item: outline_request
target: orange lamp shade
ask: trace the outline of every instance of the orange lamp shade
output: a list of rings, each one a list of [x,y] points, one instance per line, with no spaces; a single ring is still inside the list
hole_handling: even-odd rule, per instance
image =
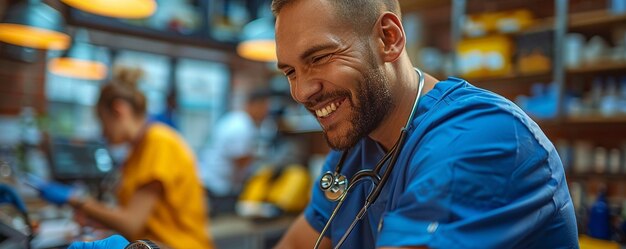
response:
[[[89,80],[101,80],[105,78],[107,73],[107,66],[100,62],[85,60],[71,58],[65,57],[57,58],[51,60],[48,65],[48,69],[51,73],[62,76],[73,78]]]
[[[157,5],[155,0],[60,0],[68,5],[86,12],[103,16],[118,18],[133,19],[137,19],[149,17],[156,11]]]
[[[0,23],[0,41],[15,45],[40,49],[60,50],[64,50],[68,48],[70,43],[70,39],[69,35],[63,33],[50,30],[23,25],[10,23]]]
[[[275,40],[250,40],[248,41],[244,41],[238,44],[237,48],[237,52],[241,57],[252,60],[258,61],[269,62],[277,60],[276,55]]]

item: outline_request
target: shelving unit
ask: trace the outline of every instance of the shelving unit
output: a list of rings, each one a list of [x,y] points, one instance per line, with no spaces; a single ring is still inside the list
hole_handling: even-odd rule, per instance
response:
[[[573,68],[567,69],[567,74],[569,75],[590,74],[603,73],[619,71],[620,72],[626,72],[626,61],[619,62],[608,60],[604,61],[601,61],[592,65],[582,66],[583,67]]]
[[[508,34],[510,35],[523,35],[553,30],[554,28],[553,23],[554,25],[554,18],[545,18],[537,20],[536,20],[534,24],[527,28],[526,29],[511,33]]]
[[[626,179],[626,174],[622,173],[618,174],[600,173],[586,172],[588,173],[582,173],[568,174],[567,177],[569,180],[580,181],[592,179],[599,179],[611,181],[620,181],[620,182]]]
[[[559,85],[560,95],[570,83],[572,77],[587,76],[603,73],[619,73],[626,70],[626,61],[600,61],[596,63],[575,68],[565,68],[562,61],[563,48],[564,38],[568,30],[581,31],[597,28],[605,29],[621,23],[626,23],[626,14],[614,14],[605,10],[595,10],[569,14],[567,10],[568,1],[555,0],[555,11],[554,16],[544,17],[536,20],[533,25],[523,30],[506,34],[513,37],[539,32],[552,31],[555,37],[555,53],[553,66],[552,75],[550,72],[526,74],[514,73],[496,77],[483,77],[465,78],[473,84],[502,94],[509,98],[515,93],[527,94],[531,84],[539,82],[554,82]],[[405,13],[421,9],[438,8],[445,6],[451,7],[453,13],[463,13],[463,9],[472,2],[477,0],[409,0],[400,2]],[[452,15],[451,21],[452,25],[451,43],[456,44],[459,40],[464,38],[460,30],[460,22],[463,18],[457,17],[460,15]],[[561,105],[560,116],[564,116]],[[559,14],[558,5],[563,9]],[[448,76],[438,77],[442,79]],[[562,98],[558,102],[563,103]],[[504,89],[508,87],[512,89]]]
[[[554,13],[542,13],[530,27],[516,32],[504,34],[517,41],[518,37],[541,32],[552,32],[553,45],[552,66],[551,72],[524,74],[514,72],[499,77],[482,77],[464,78],[472,84],[495,92],[512,100],[520,94],[527,95],[534,83],[553,83],[557,85],[558,93],[557,103],[559,108],[555,118],[544,120],[535,120],[557,147],[560,141],[567,141],[573,154],[576,142],[585,141],[591,144],[590,161],[595,160],[594,151],[599,146],[607,150],[618,149],[622,152],[620,157],[626,157],[626,123],[626,112],[608,116],[597,113],[570,117],[565,110],[566,104],[565,95],[575,91],[588,91],[597,77],[604,81],[607,77],[626,76],[626,55],[620,60],[602,59],[594,63],[585,63],[575,68],[567,68],[564,63],[565,43],[568,32],[583,34],[587,40],[596,35],[606,38],[611,37],[611,31],[621,25],[626,27],[626,13],[616,14],[607,10],[606,1],[555,0],[529,3],[533,0],[527,0],[528,4],[524,5],[519,1],[444,0],[446,1],[406,0],[402,6],[404,10],[425,12],[424,16],[435,18],[427,12],[441,13],[442,6],[447,4],[450,18],[449,44],[445,44],[437,48],[443,50],[453,48],[464,38],[460,28],[467,12],[474,13],[478,4],[488,5],[482,10],[493,11],[505,10],[519,2],[518,6],[526,6],[539,3]],[[626,199],[626,165],[622,165],[622,172],[618,174],[588,172],[573,172],[573,165],[566,165],[568,182],[580,184],[586,188],[587,194],[593,197],[605,183],[610,199],[619,200]],[[438,25],[435,33],[447,32]],[[430,42],[430,46],[438,46],[440,42]],[[433,8],[433,11],[425,11],[424,8]],[[622,164],[626,163],[626,158],[622,158]],[[597,102],[592,108],[599,108]]]
[[[430,8],[442,6],[447,6],[451,4],[452,0],[406,0],[402,1],[402,0],[400,2],[403,12],[410,12],[419,10],[425,8]]]
[[[585,28],[612,25],[626,22],[626,14],[615,14],[605,10],[595,10],[597,11],[592,11],[577,13],[570,15],[569,20],[569,24],[568,26],[570,30],[576,30]]]
[[[605,116],[601,115],[584,115],[582,116],[568,117],[564,118],[564,124],[626,124],[626,115]]]
[[[626,22],[626,14],[615,14],[605,10],[595,10],[593,11],[589,11],[570,14],[567,16],[568,20],[567,24],[568,30],[579,30],[584,31],[585,29],[592,28],[602,25],[604,26],[609,25],[609,26]],[[539,32],[554,30],[555,17],[547,17],[545,18],[537,19],[533,25],[521,31],[510,33],[510,35],[520,35]]]
[[[543,80],[551,78],[550,72],[540,72],[542,73],[523,74],[519,74],[513,73],[508,75],[495,77],[482,77],[470,78],[466,77],[465,79],[469,82],[474,84],[485,85],[497,84],[505,82],[510,83],[520,83],[518,82],[527,83],[531,83],[538,80]]]
[[[552,75],[548,72],[542,72],[544,73],[522,74],[512,74],[503,76],[495,77],[469,78],[464,78],[469,82],[474,85],[497,93],[507,98],[512,100],[521,93],[524,94],[528,94],[532,84],[539,82],[548,82],[552,79]]]

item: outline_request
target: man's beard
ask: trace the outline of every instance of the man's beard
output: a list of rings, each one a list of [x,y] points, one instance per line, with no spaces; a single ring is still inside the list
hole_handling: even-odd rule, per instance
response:
[[[349,124],[348,129],[344,134],[339,134],[332,138],[328,136],[327,132],[323,133],[330,147],[336,150],[346,150],[356,145],[360,139],[368,135],[376,129],[394,106],[389,87],[389,83],[382,70],[376,67],[375,63],[370,60],[369,63],[370,69],[365,73],[363,83],[357,89],[357,101],[350,110]]]

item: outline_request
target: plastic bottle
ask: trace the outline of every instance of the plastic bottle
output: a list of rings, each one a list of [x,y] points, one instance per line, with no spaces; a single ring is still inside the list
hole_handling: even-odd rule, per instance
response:
[[[596,147],[594,150],[594,155],[593,153],[594,161],[594,172],[599,174],[603,174],[606,173],[607,169],[608,158],[607,149],[603,147]]]
[[[622,143],[621,150],[622,154],[621,159],[622,159],[621,164],[621,173],[622,173],[626,174],[626,141],[625,141],[623,142]]]
[[[621,231],[622,234],[626,234],[626,200],[624,200],[622,204],[621,216],[622,222],[619,227]]]
[[[621,14],[626,13],[626,1],[622,0],[609,0],[610,10],[613,14]]]
[[[603,116],[611,116],[616,115],[618,111],[618,107],[619,95],[617,88],[617,83],[615,79],[611,77],[607,79],[606,84],[606,88],[601,100],[600,106],[600,110]]]
[[[588,228],[587,232],[589,236],[599,239],[609,240],[611,235],[610,228],[610,213],[609,206],[606,199],[606,191],[601,191],[596,200],[593,204],[590,210],[589,217]]]
[[[601,78],[597,77],[593,80],[593,82],[590,94],[591,98],[591,107],[594,112],[598,110],[600,108],[602,99],[603,97],[603,82]]]
[[[621,156],[621,152],[618,148],[614,148],[612,149],[611,149],[608,155],[608,165],[607,163],[608,169],[608,173],[613,174],[619,174],[621,170],[621,160],[622,162]]]
[[[622,76],[624,77],[621,77],[619,85],[620,85],[619,93],[619,97],[618,104],[619,110],[622,114],[626,114],[626,76]]]

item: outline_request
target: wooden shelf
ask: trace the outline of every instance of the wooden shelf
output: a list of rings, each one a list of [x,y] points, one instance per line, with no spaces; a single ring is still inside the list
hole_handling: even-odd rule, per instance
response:
[[[609,173],[600,173],[590,172],[588,173],[567,173],[566,177],[568,181],[584,180],[595,179],[607,180],[620,181],[626,181],[626,173],[611,174]]]
[[[626,68],[626,62],[622,61],[623,62],[607,61],[601,61],[593,65],[583,66],[583,67],[567,69],[567,74],[590,74],[604,72],[619,71],[623,72]]]
[[[546,17],[548,18],[535,19],[533,24],[525,29],[514,32],[508,33],[504,33],[505,35],[509,35],[518,36],[536,33],[544,32],[549,31],[553,31],[554,29],[554,18],[552,17]]]
[[[615,24],[621,24],[626,23],[626,14],[614,14],[606,10],[598,10],[594,11],[589,11],[569,14],[569,18],[568,29],[576,31],[577,30],[582,30],[599,26],[603,26]],[[506,35],[513,35],[515,36],[528,34],[549,31],[554,30],[555,26],[555,17],[545,17],[547,18],[536,19],[534,24],[527,28],[516,32],[502,33]],[[418,2],[432,2],[430,1],[415,1]],[[427,6],[427,5],[418,6],[415,8]]]
[[[537,81],[545,82],[546,78],[548,81],[551,79],[552,75],[550,71],[546,72],[529,74],[515,74],[515,73],[507,75],[494,77],[480,77],[466,78],[467,81],[478,86],[486,84],[502,83],[519,82],[531,82],[533,83]]]
[[[569,18],[568,29],[576,30],[599,26],[602,26],[614,24],[621,24],[626,23],[626,14],[614,14],[606,10],[598,10],[594,11],[589,11],[569,14]],[[548,18],[536,19],[534,24],[528,28],[511,34],[516,35],[520,35],[552,30],[555,28],[555,21],[554,17],[546,17]]]
[[[564,123],[559,120],[555,118],[549,119],[539,119],[534,117],[530,117],[542,128],[551,127],[557,127],[562,125]]]
[[[609,116],[609,117],[596,114],[598,115],[590,115],[574,117],[567,117],[564,119],[564,123],[571,124],[618,124],[622,123],[626,124],[626,114],[624,114],[613,116]]]
[[[606,10],[598,10],[594,11],[589,11],[569,14],[569,18],[568,29],[576,30],[599,26],[614,24],[621,24],[626,23],[626,14],[614,14]],[[541,19],[537,19],[533,25],[526,29],[511,34],[520,35],[540,32],[552,30],[554,29],[555,21],[554,16]]]
[[[399,1],[402,11],[406,13],[412,11],[419,10],[425,8],[429,8],[441,6],[446,5],[451,5],[452,0],[401,0]]]
[[[614,14],[606,10],[600,10],[596,11],[592,11],[576,13],[569,14],[569,29],[575,29],[586,28],[596,26],[604,26],[610,24],[626,23],[626,14]]]
[[[533,117],[531,117],[540,127],[545,128],[551,128],[567,126],[580,125],[593,125],[599,128],[605,129],[607,125],[612,127],[616,125],[621,125],[626,124],[626,114],[617,115],[608,117],[598,114],[594,115],[590,115],[575,117],[568,117],[548,119],[540,119]]]

